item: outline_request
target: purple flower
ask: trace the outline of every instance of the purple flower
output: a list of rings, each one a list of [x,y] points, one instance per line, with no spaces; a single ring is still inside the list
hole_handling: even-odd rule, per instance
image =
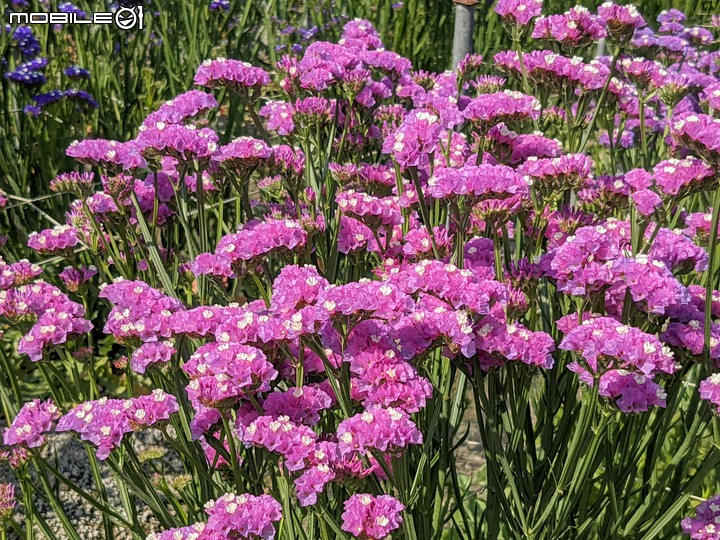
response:
[[[404,170],[411,167],[422,168],[428,167],[430,162],[429,155],[436,151],[443,129],[438,116],[426,110],[414,110],[406,115],[399,127],[384,139],[382,149],[383,153],[390,154]]]
[[[248,90],[257,90],[270,83],[270,77],[264,69],[255,67],[248,63],[229,59],[219,58],[215,60],[205,60],[198,69],[194,79],[195,84],[211,88],[227,87],[233,91],[242,95],[247,94]]]
[[[701,160],[691,157],[680,160],[672,158],[658,163],[653,170],[653,178],[664,194],[680,198],[696,192],[712,189],[717,183],[714,170]]]
[[[530,157],[518,168],[518,172],[531,178],[533,187],[539,191],[546,198],[551,198],[560,195],[568,190],[576,190],[583,185],[590,177],[592,173],[593,162],[590,157],[580,154],[567,154],[554,158],[537,159]]]
[[[47,229],[39,232],[32,232],[29,236],[27,246],[41,254],[49,254],[57,252],[67,252],[77,245],[80,241],[77,231],[74,227],[67,225],[60,225],[51,229]]]
[[[107,318],[104,329],[105,333],[112,334],[121,342],[134,338],[138,338],[144,341],[149,341],[160,337],[167,338],[172,335],[171,322],[173,313],[184,309],[182,303],[175,299],[167,296],[143,282],[118,279],[113,283],[104,287],[100,293],[100,298],[106,298],[114,305]]]
[[[54,422],[60,418],[61,414],[52,400],[44,401],[36,399],[23,405],[9,427],[5,431],[3,439],[4,444],[9,446],[22,445],[28,448],[36,448],[45,444],[45,434],[51,430]]]
[[[559,320],[559,327],[566,334],[559,346],[560,349],[574,351],[577,355],[578,360],[568,365],[569,369],[579,374],[581,381],[592,387],[594,379],[598,379],[600,396],[615,400],[622,412],[643,412],[651,405],[665,407],[665,394],[653,379],[657,375],[672,374],[676,368],[672,352],[656,337],[645,333],[636,328],[625,325],[612,318],[596,316],[588,318],[578,325],[577,315],[571,315]]]
[[[291,253],[304,246],[308,238],[308,234],[297,221],[268,219],[264,221],[256,220],[246,223],[243,229],[237,233],[226,235],[218,244],[214,255],[202,254],[191,263],[191,270],[197,275],[209,274],[219,276],[242,276],[251,271],[255,271],[257,266],[270,254],[282,255]]]
[[[107,169],[112,172],[119,173],[126,169],[144,168],[146,164],[135,142],[120,143],[116,141],[100,139],[89,139],[82,141],[75,141],[66,149],[66,154],[82,163]]]
[[[90,76],[90,71],[77,65],[71,65],[62,72],[71,79],[88,79]]]
[[[170,415],[180,409],[175,397],[156,388],[152,394],[126,400],[102,398],[95,401],[89,401],[78,405],[60,419],[57,425],[56,431],[73,431],[80,435],[81,439],[89,442],[97,447],[96,456],[102,460],[106,459],[114,449],[118,447],[126,434],[143,429],[168,420]]]
[[[157,165],[162,156],[170,156],[185,164],[195,161],[206,161],[218,151],[218,144],[219,138],[215,131],[209,128],[197,128],[193,125],[171,124],[159,121],[150,126],[143,124],[140,128],[138,136],[135,142],[140,153],[146,159]]]
[[[682,520],[682,528],[684,533],[688,535],[694,540],[714,540],[718,538],[718,533],[720,530],[720,495],[715,495],[701,503],[695,508],[696,517],[688,517]]]
[[[171,342],[147,342],[136,349],[132,354],[130,360],[130,364],[133,371],[143,374],[150,367],[160,364],[164,364],[169,362],[177,351]]]
[[[74,194],[79,198],[83,198],[91,193],[94,182],[94,172],[78,173],[74,172],[62,173],[50,182],[49,186],[51,191],[56,192],[66,192]]]
[[[278,373],[266,359],[265,353],[256,348],[232,342],[211,342],[200,347],[182,367],[191,380],[187,387],[188,398],[198,409],[197,404],[212,408],[222,408],[232,405],[244,396],[270,390],[270,382],[277,378]]]
[[[0,525],[4,526],[10,519],[17,503],[15,496],[15,488],[13,484],[7,483],[0,483]]]
[[[463,116],[470,121],[484,133],[491,127],[500,123],[510,124],[538,118],[540,113],[540,103],[536,98],[514,91],[506,90],[492,94],[483,94],[470,101],[462,112]]]
[[[240,137],[235,139],[226,145],[220,147],[217,152],[212,158],[212,163],[229,172],[242,176],[245,172],[253,170],[260,162],[269,159],[272,155],[272,150],[264,141],[250,137]]]
[[[468,208],[480,201],[489,198],[498,199],[505,198],[515,195],[528,195],[528,182],[523,176],[508,166],[483,164],[478,166],[468,165],[457,168],[437,168],[435,173],[428,181],[425,192],[427,196],[436,199],[447,199],[451,201],[465,200]]]
[[[13,32],[12,38],[16,43],[24,59],[29,59],[38,55],[41,50],[40,42],[35,36],[30,27],[26,26],[18,26]]]
[[[533,38],[557,42],[561,45],[571,49],[586,46],[599,39],[607,36],[603,19],[591,14],[587,8],[578,5],[563,14],[553,15],[538,18],[532,34]]]
[[[527,26],[533,18],[540,16],[542,11],[542,0],[499,0],[494,9],[502,18],[511,23],[521,26]]]
[[[87,282],[98,273],[97,269],[93,266],[83,267],[77,268],[71,267],[67,267],[58,275],[63,281],[68,291],[77,293],[81,286]]]
[[[270,101],[259,110],[259,114],[267,119],[267,129],[274,131],[283,136],[290,134],[295,128],[293,121],[293,116],[295,112],[292,104],[281,101]]]
[[[197,523],[184,527],[169,529],[160,533],[152,533],[147,536],[145,540],[220,540],[225,537],[219,533],[216,533],[207,529],[205,523]]]
[[[391,532],[399,528],[403,521],[402,513],[405,508],[398,500],[389,495],[374,496],[370,494],[354,494],[344,504],[344,511],[342,515],[342,530],[349,532],[355,537],[365,540],[381,540],[388,537]]]
[[[156,126],[158,122],[163,122],[166,124],[177,124],[192,120],[208,111],[213,109],[218,106],[217,100],[210,94],[196,90],[191,90],[177,96],[171,100],[167,101],[156,111],[152,113],[143,121],[143,125],[150,127]]]
[[[720,413],[720,373],[715,373],[708,378],[702,381],[699,386],[699,390],[701,398],[710,402],[716,409],[719,415]]]
[[[616,4],[612,2],[605,2],[598,7],[598,16],[605,21],[609,35],[621,41],[628,40],[636,29],[647,26],[647,23],[634,5],[625,6]]]
[[[282,520],[281,505],[269,495],[254,496],[249,494],[243,494],[239,495],[228,493],[216,500],[208,502],[205,506],[205,512],[209,516],[206,528],[203,536],[209,532],[215,533],[224,538],[255,539],[274,540],[276,531],[273,523]]]
[[[384,408],[377,406],[373,406],[361,413],[341,422],[337,428],[338,448],[342,456],[358,453],[364,456],[369,450],[374,450],[384,453],[396,454],[401,453],[409,444],[421,444],[423,439],[422,434],[406,412],[393,408]]]

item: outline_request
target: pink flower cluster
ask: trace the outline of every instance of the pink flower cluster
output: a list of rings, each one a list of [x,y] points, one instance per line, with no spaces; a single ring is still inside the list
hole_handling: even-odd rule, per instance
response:
[[[33,232],[29,235],[28,242],[28,247],[43,255],[59,252],[64,252],[77,246],[80,241],[77,231],[74,226],[66,225],[60,225],[51,229],[47,229],[39,232]]]
[[[9,446],[22,445],[28,448],[35,448],[41,446],[45,443],[45,434],[51,431],[54,422],[60,418],[61,414],[54,402],[50,400],[45,402],[37,399],[25,404],[14,418],[9,428],[5,430],[3,440],[4,444]]]
[[[195,84],[211,88],[219,88],[226,87],[240,94],[249,89],[255,90],[270,83],[270,78],[265,70],[255,67],[248,63],[229,59],[219,58],[215,60],[205,60],[198,69],[194,79]]]
[[[78,405],[60,419],[57,424],[56,431],[74,431],[83,439],[97,447],[96,456],[102,460],[106,459],[114,449],[120,445],[124,436],[129,433],[147,428],[169,419],[171,414],[179,411],[179,406],[175,397],[157,389],[149,395],[125,400],[103,398]]]
[[[285,253],[291,253],[302,248],[308,239],[308,234],[297,221],[286,219],[271,219],[248,221],[239,232],[224,236],[218,244],[214,254],[201,254],[192,262],[190,268],[197,275],[207,275],[231,277],[239,277],[255,270],[269,254],[281,255]]]
[[[676,369],[673,353],[654,336],[645,333],[637,328],[625,325],[610,317],[594,316],[586,319],[579,324],[574,314],[558,321],[559,328],[566,334],[558,348],[575,352],[578,359],[567,367],[578,374],[581,381],[590,386],[596,386],[601,396],[614,400],[623,412],[642,412],[653,406],[665,407],[665,393],[653,379],[661,375],[674,373]]]
[[[390,533],[400,527],[403,521],[402,513],[405,508],[398,500],[389,495],[374,496],[370,494],[361,494],[353,494],[344,504],[344,511],[342,515],[342,530],[351,533],[354,537],[366,540],[381,540],[387,538]]]
[[[720,532],[720,495],[716,495],[704,501],[697,506],[695,510],[695,517],[689,517],[682,520],[682,528],[684,533],[688,535],[694,540],[712,540],[717,539]]]

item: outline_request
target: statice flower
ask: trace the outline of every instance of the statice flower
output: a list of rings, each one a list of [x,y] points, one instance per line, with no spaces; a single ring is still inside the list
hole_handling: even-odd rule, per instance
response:
[[[347,215],[359,220],[373,230],[376,230],[382,227],[392,227],[403,223],[403,217],[397,202],[396,198],[379,198],[362,192],[351,190],[347,190],[339,193],[336,197],[336,201],[340,209]]]
[[[70,267],[66,267],[63,271],[59,273],[59,276],[63,281],[68,291],[73,292],[78,292],[82,286],[98,273],[97,269],[93,266],[83,267],[78,268]]]
[[[708,85],[704,88],[701,97],[703,102],[707,104],[708,107],[715,110],[720,110],[720,82]]]
[[[502,77],[494,75],[482,75],[469,82],[472,88],[474,88],[477,94],[490,94],[499,92],[505,85],[507,81]]]
[[[720,120],[707,115],[690,113],[681,115],[672,122],[670,131],[674,140],[686,147],[699,156],[715,164],[720,163]]]
[[[491,129],[488,133],[488,140],[490,147],[486,150],[501,163],[516,165],[530,158],[553,158],[562,155],[562,145],[557,139],[549,139],[540,133],[526,134],[519,134],[509,129],[503,124],[499,124]]]
[[[268,254],[284,255],[290,254],[304,246],[308,238],[308,234],[297,221],[271,218],[264,221],[254,220],[245,224],[242,230],[237,233],[227,235],[221,239],[216,248],[215,255],[202,254],[192,262],[190,268],[197,275],[208,274],[218,276],[242,276],[251,271],[255,271]]]
[[[559,195],[568,190],[576,190],[587,182],[592,173],[593,162],[590,157],[580,154],[567,154],[556,158],[549,158],[539,159],[530,157],[518,168],[518,172],[531,178],[533,187],[539,191],[544,197],[549,198]]]
[[[423,439],[422,434],[407,414],[395,408],[385,408],[374,406],[361,413],[341,422],[337,428],[338,448],[342,456],[357,453],[363,455],[372,450],[393,454],[401,453],[410,444],[421,444]]]
[[[501,123],[509,124],[522,122],[531,119],[535,119],[539,117],[541,107],[540,103],[535,97],[511,90],[506,90],[492,94],[483,94],[470,101],[462,111],[463,116],[470,121],[483,133],[487,132],[492,126]]]
[[[150,127],[156,126],[158,122],[163,122],[166,124],[177,124],[192,120],[208,111],[213,109],[218,106],[217,100],[210,94],[196,90],[190,90],[166,102],[156,111],[147,116],[142,125]]]
[[[267,129],[277,132],[279,135],[284,136],[288,135],[294,131],[295,127],[293,120],[293,115],[295,114],[295,110],[291,104],[283,101],[270,101],[263,106],[259,111],[260,116],[267,118]]]
[[[399,528],[403,521],[402,512],[405,508],[401,502],[389,495],[376,496],[362,493],[352,495],[344,504],[344,511],[342,515],[342,530],[350,533],[355,537],[364,540],[381,540],[387,538],[391,532]]]
[[[680,231],[661,228],[656,235],[648,254],[650,259],[661,261],[671,270],[678,273],[694,271],[701,272],[707,268],[708,260],[707,252],[701,247],[695,244]],[[648,240],[652,235],[651,231],[647,231],[645,235]]]
[[[48,81],[42,71],[47,67],[47,58],[40,58],[18,65],[13,71],[5,73],[5,77],[11,81],[31,87],[37,87]]]
[[[612,282],[614,275],[611,268],[607,263],[615,260],[622,254],[622,248],[629,244],[630,233],[628,224],[621,222],[609,222],[602,225],[581,227],[571,236],[554,252],[550,265],[551,275],[558,280],[558,287],[561,291],[574,295],[584,295],[590,292],[598,291],[606,285]]]
[[[30,283],[33,279],[41,274],[43,270],[39,265],[32,263],[25,259],[19,261],[8,265],[0,257],[0,289],[6,290],[12,287],[18,287]]]
[[[688,517],[682,520],[682,528],[684,533],[688,535],[694,540],[713,540],[717,539],[720,532],[720,495],[716,495],[697,505],[695,511],[697,517]]]
[[[89,332],[92,328],[91,322],[83,318],[84,312],[81,305],[75,312],[66,310],[64,305],[58,308],[50,307],[40,314],[34,326],[19,341],[17,349],[19,353],[28,355],[32,361],[41,361],[49,349],[63,344],[73,337]]]
[[[144,125],[140,126],[136,144],[138,149],[144,158],[157,166],[161,156],[170,156],[184,163],[191,163],[195,160],[206,160],[218,151],[218,135],[210,128],[197,128],[193,125],[171,124],[159,121],[151,125]]]
[[[83,141],[75,141],[66,149],[66,154],[82,163],[106,169],[115,173],[121,173],[125,169],[144,168],[146,165],[135,142],[121,143],[117,141],[101,139],[88,139]]]
[[[591,14],[587,8],[578,5],[563,14],[552,15],[537,19],[532,35],[533,38],[556,42],[568,48],[576,48],[585,46],[599,39],[606,37],[607,33],[602,19]]]
[[[620,257],[612,263],[611,271],[613,275],[612,284],[607,294],[621,304],[628,290],[633,301],[640,305],[641,309],[649,313],[664,314],[669,306],[689,303],[689,296],[686,288],[681,285],[662,261],[658,260],[652,260],[646,255],[639,254],[634,257]]]
[[[73,431],[80,435],[81,439],[89,442],[97,447],[96,456],[102,460],[106,459],[114,449],[118,447],[125,435],[168,420],[170,415],[180,409],[175,397],[157,389],[150,395],[126,400],[102,398],[95,401],[89,401],[78,405],[60,419],[55,431]]]
[[[254,420],[246,427],[239,427],[240,437],[247,447],[252,446],[265,448],[270,452],[283,456],[283,466],[290,471],[298,471],[304,469],[309,462],[310,456],[315,450],[317,436],[313,430],[306,426],[292,422],[288,416],[282,415],[277,417],[269,416],[261,416]]]
[[[52,229],[48,229],[38,232],[32,232],[29,236],[27,246],[41,254],[47,254],[59,252],[68,252],[80,242],[76,228],[69,225],[59,225]]]
[[[688,214],[685,218],[686,229],[683,231],[686,235],[692,238],[701,245],[707,245],[711,233],[712,221],[712,208],[706,213],[700,212]],[[720,235],[720,224],[716,233]]]
[[[329,282],[322,276],[314,266],[307,265],[302,267],[294,265],[287,265],[282,268],[278,276],[273,283],[273,296],[271,302],[271,308],[279,310],[294,310],[299,309],[315,302],[320,292],[329,286]]]
[[[220,540],[224,537],[219,533],[215,533],[207,529],[205,523],[197,523],[184,527],[169,529],[160,533],[152,533],[147,536],[145,540]]]
[[[30,27],[20,25],[13,32],[12,38],[15,42],[23,57],[23,58],[28,59],[35,57],[41,52],[41,46],[39,41],[35,36]]]
[[[652,405],[665,407],[665,393],[652,378],[664,374],[672,374],[676,368],[672,352],[659,341],[657,337],[647,334],[636,328],[628,326],[608,317],[590,317],[578,325],[575,314],[560,320],[560,328],[567,334],[559,345],[559,349],[575,351],[581,359],[568,365],[569,369],[579,374],[581,381],[592,386],[594,380],[598,380],[600,396],[615,400],[619,408],[625,412],[642,412]]]
[[[171,414],[178,412],[179,406],[176,398],[160,389],[154,389],[151,394],[141,396],[127,400],[123,404],[129,425],[132,431],[138,431],[168,421]]]
[[[86,79],[90,78],[90,71],[77,65],[71,65],[62,72],[71,79]]]
[[[108,315],[104,331],[122,342],[136,338],[147,341],[161,337],[167,338],[172,335],[171,323],[172,313],[184,309],[181,302],[174,298],[169,297],[141,281],[133,281],[118,279],[113,283],[104,287],[100,293],[100,298],[106,298],[113,304],[113,308]]]
[[[304,424],[310,426],[317,424],[320,420],[320,411],[331,408],[333,401],[329,394],[319,388],[311,386],[305,386],[301,388],[294,388],[281,392],[273,392],[268,395],[262,405],[263,409],[268,415],[278,418],[283,415],[287,415],[290,421],[296,424]]]
[[[658,163],[653,170],[653,177],[656,183],[666,195],[680,198],[693,193],[713,188],[717,183],[714,170],[704,162],[696,158],[689,157],[681,160],[672,158]]]
[[[319,463],[305,470],[294,482],[298,499],[302,507],[310,506],[317,503],[317,496],[324,491],[325,485],[335,479],[336,474],[332,468],[326,463]],[[315,454],[324,454],[323,450],[316,450]]]
[[[176,352],[176,350],[171,342],[147,342],[136,349],[131,355],[130,362],[131,367],[135,372],[143,374],[150,367],[168,363]]]
[[[52,180],[49,185],[51,191],[56,192],[66,192],[74,194],[79,198],[83,198],[91,193],[94,182],[95,173],[89,172],[82,173],[74,172],[61,173]]]
[[[22,445],[28,448],[36,448],[45,444],[45,434],[51,431],[54,422],[60,418],[61,414],[52,400],[44,401],[36,399],[23,405],[23,406],[4,433],[3,440],[4,444],[9,446]]]
[[[579,57],[572,58],[561,55],[549,50],[534,50],[522,55],[522,65],[519,54],[514,51],[505,51],[497,53],[494,58],[496,65],[503,71],[516,76],[522,76],[523,66],[529,83],[538,88],[550,87],[561,91],[570,84],[579,91],[590,92],[599,90],[603,88],[609,75],[609,68],[603,64],[597,61],[586,63]],[[612,92],[614,86],[610,85],[609,90]]]
[[[543,332],[532,332],[519,323],[507,323],[499,321],[494,316],[487,316],[481,320],[478,326],[475,342],[481,369],[487,370],[493,367],[504,365],[508,361],[519,361],[527,365],[551,369],[555,363],[551,354],[555,348],[555,343],[551,336]]]
[[[239,94],[246,95],[249,90],[257,90],[270,83],[270,77],[264,69],[255,67],[248,63],[229,59],[220,58],[213,60],[205,60],[198,69],[194,79],[195,84],[211,88],[219,88],[226,87]]]
[[[647,23],[634,5],[619,5],[609,1],[602,4],[598,7],[598,16],[604,20],[609,35],[620,41],[625,41],[631,38],[635,30],[647,26]]]
[[[280,521],[282,517],[282,506],[269,495],[254,496],[249,494],[236,495],[231,493],[227,493],[218,499],[205,504],[205,512],[209,516],[203,536],[211,532],[217,534],[221,538],[228,538],[274,540],[276,531],[273,523]]]
[[[720,373],[715,373],[700,383],[699,390],[701,398],[710,402],[716,409],[719,415],[720,413]]]
[[[667,10],[662,10],[657,17],[657,21],[660,25],[659,32],[664,33],[677,33],[685,29],[682,23],[685,23],[686,17],[682,11],[674,8]]]
[[[446,199],[456,202],[464,198],[467,202],[467,206],[470,207],[482,200],[490,198],[499,199],[505,198],[515,195],[528,195],[528,182],[523,176],[508,166],[483,164],[478,166],[467,165],[459,168],[437,168],[434,175],[427,182],[426,196],[436,199]]]
[[[362,49],[378,49],[383,48],[383,44],[377,31],[369,21],[357,18],[344,24],[343,32],[339,41],[340,44],[351,48],[356,47]]]
[[[705,344],[704,325],[702,321],[701,312],[697,310],[698,320],[694,319],[686,323],[676,322],[670,322],[665,330],[660,336],[663,341],[674,347],[685,350],[696,356],[701,356],[705,348]],[[716,361],[720,358],[720,324],[711,324],[709,345],[710,353],[710,358]]]
[[[439,141],[444,131],[438,116],[428,111],[417,109],[407,114],[398,128],[384,139],[382,149],[383,153],[391,154],[401,168],[405,169],[413,167],[424,168],[428,166],[430,162],[429,155],[437,150]]]
[[[253,395],[270,389],[270,382],[277,378],[278,373],[267,360],[265,354],[256,348],[232,342],[226,343],[211,342],[200,347],[181,368],[191,378],[187,388],[189,401],[211,408],[222,408],[232,405],[245,395]]]
[[[494,9],[499,15],[509,23],[524,26],[528,25],[532,19],[541,15],[542,9],[542,0],[499,0]]]
[[[234,173],[242,177],[246,172],[251,171],[261,162],[268,159],[272,156],[272,150],[264,141],[250,137],[240,137],[235,139],[226,145],[221,146],[217,152],[212,158],[212,162],[224,170]]]

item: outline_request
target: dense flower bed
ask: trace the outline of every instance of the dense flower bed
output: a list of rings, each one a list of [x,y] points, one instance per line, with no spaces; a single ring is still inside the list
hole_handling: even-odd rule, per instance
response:
[[[73,196],[64,224],[32,234],[27,245],[40,256],[62,259],[68,267],[54,274],[28,261],[2,262],[0,310],[6,333],[45,379],[48,395],[30,401],[10,376],[1,403],[11,423],[4,435],[4,455],[17,473],[25,514],[31,522],[34,490],[46,496],[70,537],[78,536],[47,480],[51,476],[74,489],[41,450],[55,432],[71,432],[88,444],[91,467],[107,463],[122,493],[122,509],[110,507],[103,488],[86,496],[103,515],[107,532],[119,527],[142,539],[146,533],[133,508],[148,505],[164,530],[152,539],[279,538],[672,538],[691,499],[720,492],[720,311],[718,239],[720,145],[716,37],[705,27],[688,27],[680,11],[663,12],[654,31],[634,7],[604,3],[595,15],[582,7],[543,17],[539,1],[500,0],[496,7],[518,47],[486,59],[471,54],[452,72],[413,71],[411,61],[385,49],[377,31],[363,19],[348,22],[338,43],[314,42],[299,56],[283,56],[272,73],[237,59],[205,60],[195,73],[196,86],[150,113],[130,141],[83,139],[66,149],[80,170],[60,174],[50,189]],[[473,408],[485,458],[482,478],[466,478],[455,464]],[[159,429],[181,467],[172,471],[136,455],[132,433]],[[704,501],[681,528],[693,538],[717,538],[717,498]],[[230,92],[238,98],[250,135],[233,138],[220,107]],[[16,530],[13,485],[0,489],[0,519]],[[611,55],[591,59],[601,38]]]

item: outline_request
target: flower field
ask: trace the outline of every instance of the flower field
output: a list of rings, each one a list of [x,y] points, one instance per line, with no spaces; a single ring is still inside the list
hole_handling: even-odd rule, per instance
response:
[[[575,6],[540,0],[503,0],[475,7],[475,51],[450,67],[454,9],[450,1],[318,2],[216,0],[200,5],[162,0],[144,3],[143,27],[122,31],[112,26],[7,24],[0,28],[0,336],[0,539],[275,540],[469,540],[720,539],[720,7],[710,3]],[[94,6],[13,0],[4,15],[37,10],[88,16]],[[69,458],[87,473],[87,483],[68,473]]]

